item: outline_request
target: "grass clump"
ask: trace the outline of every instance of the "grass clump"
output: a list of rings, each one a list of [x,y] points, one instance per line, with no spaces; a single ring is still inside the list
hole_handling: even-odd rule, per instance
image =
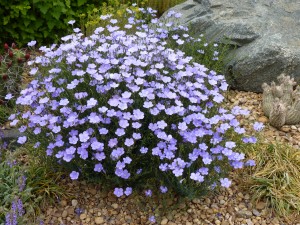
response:
[[[300,151],[297,149],[285,143],[274,143],[276,144],[257,142],[255,145],[247,146],[243,151],[247,153],[256,162],[256,166],[243,171],[244,174],[241,176],[238,174],[241,186],[250,190],[253,196],[253,201],[259,201],[266,200],[271,208],[279,215],[286,217],[294,212],[300,213]]]

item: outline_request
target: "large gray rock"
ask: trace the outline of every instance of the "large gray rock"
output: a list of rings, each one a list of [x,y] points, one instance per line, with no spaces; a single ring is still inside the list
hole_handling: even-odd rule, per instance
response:
[[[224,43],[228,43],[227,37],[230,39],[230,43],[237,46],[236,50],[231,50],[227,58],[228,62],[226,66],[225,74],[228,82],[234,89],[249,91],[262,92],[261,84],[265,82],[268,83],[275,80],[282,72],[295,78],[295,82],[299,83],[300,79],[300,0],[189,0],[179,5],[175,6],[172,10],[182,13],[183,15],[179,20],[179,24],[186,25],[191,24],[191,28],[198,34],[204,33],[209,40]]]

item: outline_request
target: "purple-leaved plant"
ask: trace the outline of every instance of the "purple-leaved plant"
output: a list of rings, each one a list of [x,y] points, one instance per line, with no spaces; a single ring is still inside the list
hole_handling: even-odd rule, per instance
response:
[[[135,186],[147,184],[148,180],[157,180],[157,189],[164,193],[176,186],[181,186],[196,192],[204,187],[211,189],[218,184],[225,187],[231,186],[230,180],[224,177],[230,168],[241,168],[244,164],[244,154],[236,152],[236,143],[226,138],[228,132],[234,132],[242,137],[246,131],[239,126],[236,116],[248,114],[245,110],[238,107],[228,110],[220,106],[224,98],[222,93],[228,89],[224,76],[208,70],[205,66],[195,62],[180,50],[168,48],[167,43],[171,31],[178,44],[192,40],[186,27],[180,26],[171,28],[171,23],[164,24],[153,17],[150,26],[132,16],[128,20],[128,24],[122,31],[108,15],[100,17],[108,22],[109,26],[97,28],[92,36],[84,37],[78,28],[74,28],[74,33],[62,38],[62,44],[39,48],[43,54],[28,63],[31,67],[30,74],[35,77],[15,102],[20,106],[25,106],[26,110],[11,116],[11,124],[15,125],[25,121],[20,131],[26,133],[18,139],[18,143],[33,142],[38,150],[45,151],[47,156],[56,158],[62,165],[69,165],[70,178],[75,179],[98,175],[115,183],[114,194],[119,197],[130,194]],[[255,138],[245,136],[241,141],[255,143]],[[136,32],[132,34],[126,33],[133,23],[136,27]],[[169,12],[169,21],[179,16],[175,12]],[[150,189],[144,193],[148,196],[153,195]],[[256,123],[255,129],[261,129],[260,125]],[[148,8],[148,12],[151,16],[154,12]]]

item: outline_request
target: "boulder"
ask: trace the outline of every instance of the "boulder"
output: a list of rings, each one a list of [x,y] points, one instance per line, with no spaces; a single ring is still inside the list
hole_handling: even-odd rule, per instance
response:
[[[170,9],[183,14],[179,20],[179,24],[184,25],[191,25],[191,29],[197,34],[205,34],[208,40],[221,43],[231,44],[236,47],[231,49],[226,58],[226,66],[224,73],[230,86],[234,89],[246,91],[262,92],[262,85],[264,82],[269,83],[276,80],[279,75],[284,73],[294,78],[298,84],[300,80],[300,0],[189,0]]]

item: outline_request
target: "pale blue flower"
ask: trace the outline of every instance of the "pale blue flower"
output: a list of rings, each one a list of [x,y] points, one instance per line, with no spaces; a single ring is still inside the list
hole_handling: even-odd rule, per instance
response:
[[[153,216],[150,216],[148,220],[152,223],[155,223],[156,221],[155,216],[151,215]]]
[[[27,141],[27,137],[26,136],[22,136],[18,138],[17,143],[22,144],[23,144]]]
[[[68,24],[72,25],[77,21],[73,20],[69,20],[71,21],[68,21]]]
[[[263,123],[259,122],[255,122],[253,125],[254,130],[257,131],[261,131],[264,127]]]
[[[114,190],[114,194],[118,197],[119,197],[123,196],[124,192],[122,188],[115,188]]]
[[[168,190],[169,189],[165,186],[160,186],[160,189],[161,193],[166,193]]]
[[[30,41],[27,45],[30,47],[32,47],[36,45],[36,41],[34,40],[32,41]]]
[[[231,181],[227,178],[222,178],[220,179],[221,185],[222,187],[229,188],[231,184]]]
[[[131,195],[132,191],[132,188],[131,187],[127,187],[124,192],[125,195],[127,196]]]
[[[148,197],[151,197],[152,195],[152,190],[149,189],[145,191],[145,195]]]
[[[79,176],[79,172],[73,171],[70,173],[70,178],[73,180],[77,180]]]

